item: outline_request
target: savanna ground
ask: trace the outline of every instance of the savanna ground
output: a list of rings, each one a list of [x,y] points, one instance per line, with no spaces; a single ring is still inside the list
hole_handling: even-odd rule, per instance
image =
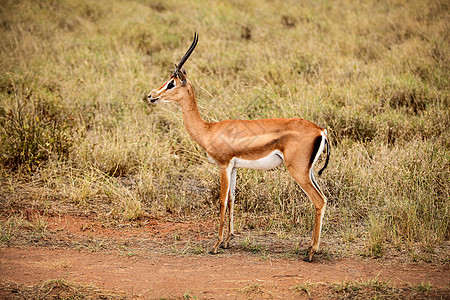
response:
[[[339,298],[449,298],[449,124],[449,1],[182,1],[1,1],[0,11],[0,295],[4,298],[284,298],[306,297]],[[319,181],[329,201],[324,221],[321,249],[311,264],[302,261],[314,219],[313,206],[283,167],[267,172],[238,170],[235,225],[238,234],[230,250],[222,250],[216,257],[206,254],[216,238],[217,226],[218,170],[206,161],[204,151],[190,139],[183,127],[179,108],[171,103],[148,107],[143,100],[148,92],[165,81],[191,41],[194,30],[200,34],[199,45],[185,67],[196,90],[200,112],[206,121],[283,117],[302,117],[328,129],[332,143],[331,162]]]

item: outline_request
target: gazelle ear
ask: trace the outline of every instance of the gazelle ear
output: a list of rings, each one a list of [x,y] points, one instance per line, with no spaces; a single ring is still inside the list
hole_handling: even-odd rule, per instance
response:
[[[186,85],[187,81],[186,76],[185,78],[186,73],[184,69],[183,67],[183,69],[177,72],[178,77],[181,81],[181,83],[183,86]]]
[[[176,65],[175,64],[175,69],[172,75],[172,76],[177,77],[181,80],[182,85],[185,85],[187,82],[186,77],[185,77],[187,74],[185,69],[183,68],[181,68],[181,70],[178,69]]]

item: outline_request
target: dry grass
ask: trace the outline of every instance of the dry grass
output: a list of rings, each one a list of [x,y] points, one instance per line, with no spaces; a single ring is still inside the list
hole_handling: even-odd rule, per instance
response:
[[[332,161],[320,181],[330,202],[325,219],[324,240],[330,235],[348,244],[361,239],[365,246],[364,254],[382,258],[391,247],[428,257],[449,239],[449,101],[449,4],[445,1],[366,1],[356,4],[352,1],[311,1],[301,5],[292,1],[240,2],[190,1],[179,7],[175,1],[45,1],[3,1],[0,10],[0,166],[3,209],[33,207],[91,212],[113,220],[133,220],[145,214],[156,216],[171,214],[187,218],[208,216],[217,211],[218,172],[206,162],[203,150],[191,140],[184,129],[178,107],[172,105],[148,107],[140,100],[169,76],[172,67],[188,45],[194,30],[200,34],[199,45],[186,67],[196,90],[201,113],[209,122],[228,118],[303,117],[329,129],[333,145]],[[238,228],[254,227],[309,236],[313,221],[312,206],[284,169],[267,172],[240,170],[238,175],[236,219],[251,214],[265,220],[259,224],[239,224]]]
[[[294,290],[302,295],[315,298],[326,299],[445,299],[449,294],[449,289],[440,289],[434,288],[428,283],[424,283],[414,286],[404,286],[398,287],[389,282],[380,281],[376,278],[366,282],[360,281],[348,281],[329,283],[305,283],[299,284],[293,287]]]
[[[64,279],[54,279],[30,286],[26,286],[13,283],[4,283],[0,284],[0,296],[10,299],[131,299],[134,295],[127,295],[124,293],[102,290],[94,286],[84,285],[70,282]]]
[[[332,283],[329,287],[329,291],[323,299],[444,299],[448,296],[449,290],[447,289],[435,289],[428,283],[423,283],[416,286],[402,287],[396,287],[389,282],[385,282],[374,279],[367,282],[350,281],[339,283]]]
[[[375,279],[367,282],[353,281],[326,284],[324,283],[315,284],[307,283],[295,285],[292,290],[302,296],[317,297],[324,299],[441,299],[446,299],[449,295],[449,289],[437,289],[433,287],[428,283],[423,283],[417,286],[403,287],[396,287],[388,282],[382,282]],[[91,285],[85,285],[71,282],[64,279],[53,279],[36,284],[27,286],[9,282],[0,284],[0,296],[10,299],[108,299],[134,299],[142,296],[130,293],[104,290]],[[258,283],[256,284],[250,284],[239,290],[245,298],[251,299],[264,297],[274,296],[274,294],[264,288],[264,285]],[[198,299],[188,291],[178,298],[183,299]]]

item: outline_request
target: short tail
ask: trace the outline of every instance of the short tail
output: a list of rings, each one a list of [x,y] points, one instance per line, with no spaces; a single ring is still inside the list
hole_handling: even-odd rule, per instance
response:
[[[325,140],[325,144],[327,148],[327,154],[324,166],[318,171],[318,172],[319,177],[326,168],[328,164],[330,155],[330,147],[328,139],[326,135],[326,131],[325,129],[325,134],[322,135]]]

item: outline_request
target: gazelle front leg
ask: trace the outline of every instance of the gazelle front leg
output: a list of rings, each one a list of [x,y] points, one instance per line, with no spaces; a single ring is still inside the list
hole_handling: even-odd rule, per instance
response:
[[[230,188],[230,177],[232,169],[229,166],[225,167],[220,166],[220,212],[219,231],[219,235],[217,241],[210,252],[210,254],[217,254],[219,246],[223,243],[223,236],[225,216],[225,212],[228,200]]]
[[[228,224],[228,235],[224,242],[222,246],[225,249],[229,248],[229,243],[234,236],[234,225],[233,221],[234,207],[235,196],[236,178],[237,169],[233,168],[231,171],[230,179],[230,183],[228,204],[228,211],[229,215]]]

